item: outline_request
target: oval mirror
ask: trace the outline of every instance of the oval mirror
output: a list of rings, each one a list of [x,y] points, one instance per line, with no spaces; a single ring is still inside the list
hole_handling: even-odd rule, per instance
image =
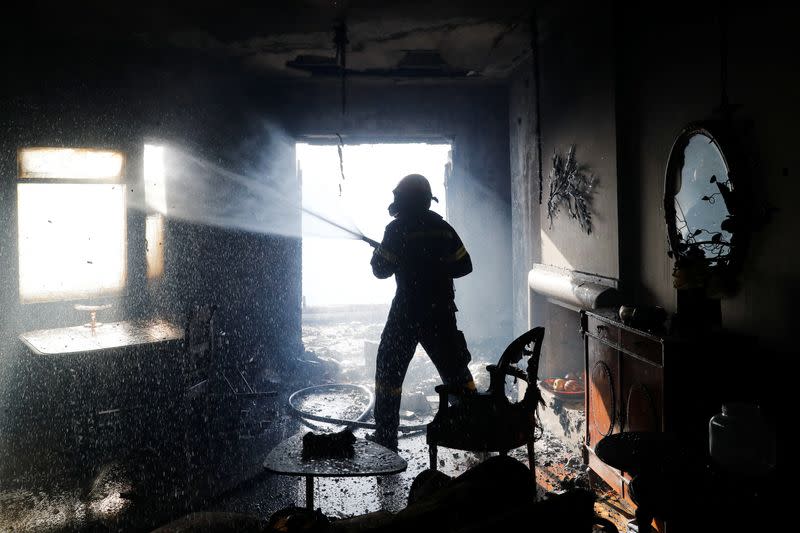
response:
[[[682,132],[673,144],[667,167],[664,203],[669,242],[675,262],[675,287],[680,288],[707,287],[722,280],[728,285],[738,263],[742,240],[738,225],[736,201],[739,185],[734,183],[731,154],[723,149],[724,141],[706,125],[691,125]]]

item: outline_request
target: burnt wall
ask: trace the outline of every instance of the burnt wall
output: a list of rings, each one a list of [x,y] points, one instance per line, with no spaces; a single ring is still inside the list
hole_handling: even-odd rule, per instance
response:
[[[529,325],[544,325],[550,333],[546,336],[543,350],[542,375],[560,375],[565,368],[572,371],[579,354],[563,354],[563,343],[554,340],[578,332],[577,313],[556,309],[541,296],[529,294],[527,276],[534,262],[616,279],[619,275],[617,176],[613,24],[610,3],[599,2],[568,10],[552,4],[542,6],[537,12],[538,44],[534,56],[538,63],[539,79],[537,83],[531,58],[520,65],[511,78],[509,115],[511,156],[514,304],[514,328],[516,332],[524,331]],[[576,162],[595,178],[591,203],[592,221],[591,233],[587,233],[562,205],[557,215],[551,220],[547,211],[554,152],[566,155],[570,146],[575,146]],[[541,135],[541,187],[539,182],[536,137],[537,125]],[[538,96],[539,112],[537,117],[535,103]]]
[[[793,21],[798,17],[797,7],[760,6],[750,9],[728,6],[723,14],[713,6],[698,10],[693,6],[693,17],[683,17],[684,10],[665,9],[658,16],[645,18],[637,10],[618,12],[618,113],[620,174],[624,221],[621,234],[627,267],[624,276],[638,302],[662,305],[672,312],[676,310],[676,293],[672,281],[673,262],[667,256],[668,247],[662,203],[666,163],[673,140],[689,122],[713,118],[715,109],[720,103],[720,15],[727,19],[729,41],[727,65],[729,98],[734,105],[733,123],[748,170],[747,187],[753,192],[747,201],[755,211],[769,204],[780,209],[762,229],[749,228],[751,243],[740,278],[741,288],[735,296],[721,300],[723,327],[756,337],[764,350],[789,354],[792,350],[790,335],[792,309],[800,286],[796,276],[800,262],[800,252],[792,244],[800,219],[792,203],[798,192],[798,155],[793,146],[798,108],[794,95],[800,77],[793,65]]]
[[[514,266],[515,330],[525,324],[525,273],[530,262],[559,264],[620,279],[624,291],[637,303],[662,305],[675,312],[676,304],[663,210],[664,171],[673,140],[688,122],[713,118],[720,101],[720,14],[713,5],[694,10],[691,18],[678,6],[663,9],[655,18],[643,12],[595,4],[568,11],[552,7],[541,10],[540,22],[542,159],[545,178],[544,204],[538,205],[538,181],[536,175],[532,71],[530,63],[519,66],[510,86],[510,114]],[[728,93],[736,109],[732,118],[748,165],[752,208],[777,207],[777,214],[761,230],[753,231],[738,295],[723,300],[724,326],[761,337],[774,348],[788,349],[789,308],[796,292],[797,249],[780,245],[791,241],[798,222],[789,203],[797,186],[792,174],[797,155],[791,150],[793,105],[789,94],[797,83],[797,70],[788,68],[791,58],[788,22],[796,12],[791,8],[762,8],[750,11],[730,8],[725,12],[729,32]],[[552,148],[575,141],[579,158],[597,171],[599,180],[595,207],[598,226],[591,237],[580,233],[575,223],[562,216],[550,230],[545,209]]]
[[[513,323],[514,333],[518,335],[527,330],[529,325],[528,308],[528,273],[534,263],[541,263],[540,235],[542,206],[539,202],[540,189],[538,167],[538,155],[536,145],[536,118],[535,103],[537,88],[532,61],[529,59],[516,69],[510,81],[509,91],[510,163],[510,177],[512,193],[511,211],[512,243]]]
[[[559,377],[582,371],[583,363],[579,313],[564,308],[529,290],[528,273],[534,262],[617,279],[620,273],[619,247],[615,75],[613,20],[610,2],[578,3],[566,9],[560,4],[546,3],[538,7],[535,21],[538,37],[535,50],[513,73],[509,85],[510,169],[512,193],[513,277],[513,326],[516,334],[535,326],[545,326],[546,332],[543,344],[540,377]],[[591,201],[592,224],[590,234],[584,230],[563,205],[552,221],[548,216],[553,154],[557,152],[565,156],[571,146],[575,147],[576,162],[595,178]],[[584,415],[576,405],[567,405],[549,395],[541,414],[543,425],[573,453],[579,454],[584,430]],[[541,142],[541,155],[537,150],[537,142]]]
[[[515,331],[525,329],[528,319],[526,274],[532,262],[554,264],[618,278],[625,298],[636,305],[659,305],[674,313],[677,309],[663,207],[664,177],[668,156],[674,139],[688,123],[716,118],[721,99],[721,21],[727,21],[727,90],[734,107],[733,126],[747,170],[748,207],[757,213],[770,206],[778,209],[766,225],[747,228],[750,239],[737,293],[722,300],[722,327],[730,333],[755,339],[759,365],[751,369],[754,375],[772,375],[793,350],[790,332],[793,303],[798,292],[798,250],[793,244],[799,216],[791,204],[797,192],[797,154],[792,145],[797,105],[792,96],[798,81],[798,70],[793,68],[791,21],[797,20],[797,8],[772,6],[747,9],[715,4],[674,3],[652,11],[650,6],[637,8],[627,4],[578,2],[566,7],[548,3],[539,12],[540,119],[544,181],[544,203],[539,205],[535,153],[535,119],[533,100],[536,94],[530,61],[518,67],[509,86]],[[552,230],[545,215],[552,148],[575,141],[579,158],[598,173],[595,210],[598,227],[591,237],[580,233],[572,220],[557,219]],[[759,399],[768,406],[777,399],[764,386],[741,387],[742,396]],[[532,323],[558,327],[549,313],[534,301]],[[723,364],[729,354],[709,353]]]
[[[178,143],[199,158],[236,172],[266,180],[294,178],[293,144],[263,121],[270,111],[261,101],[251,98],[240,72],[233,68],[191,57],[127,49],[68,47],[38,55],[35,50],[13,55],[5,64],[9,75],[2,94],[3,135],[0,141],[0,195],[2,199],[0,253],[2,274],[0,338],[0,415],[3,457],[19,457],[17,461],[3,461],[1,467],[41,470],[51,460],[55,469],[78,465],[90,472],[103,453],[87,456],[75,447],[76,421],[92,419],[91,407],[75,400],[84,397],[96,378],[102,380],[99,405],[110,409],[146,403],[156,387],[179,387],[177,354],[144,354],[140,365],[134,354],[126,354],[118,364],[63,358],[57,361],[31,355],[16,337],[20,332],[84,323],[87,317],[72,308],[73,302],[20,305],[17,290],[16,221],[16,150],[26,146],[87,146],[119,149],[127,155],[126,192],[132,206],[143,201],[142,164],[144,142]],[[212,303],[218,305],[217,325],[226,338],[219,354],[226,364],[242,366],[255,386],[264,389],[268,377],[280,375],[285,365],[300,352],[300,247],[298,239],[167,220],[165,243],[166,272],[161,281],[146,281],[144,213],[128,208],[128,265],[126,290],[112,301],[115,307],[98,317],[104,321],[163,315],[183,326],[188,308],[192,303]],[[166,404],[137,419],[137,425],[121,429],[128,439],[143,437],[148,445],[160,445],[174,437],[158,430],[171,424],[177,413]],[[49,454],[56,449],[69,450],[70,459]],[[113,442],[125,442],[127,438],[116,436]]]

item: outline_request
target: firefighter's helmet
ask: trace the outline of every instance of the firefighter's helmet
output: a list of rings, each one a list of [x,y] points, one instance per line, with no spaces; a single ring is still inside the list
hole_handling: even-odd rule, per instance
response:
[[[388,209],[391,216],[395,216],[403,212],[426,211],[430,206],[432,200],[439,201],[433,196],[429,181],[423,176],[419,174],[410,174],[401,179],[397,186],[393,191],[394,196],[394,200]]]

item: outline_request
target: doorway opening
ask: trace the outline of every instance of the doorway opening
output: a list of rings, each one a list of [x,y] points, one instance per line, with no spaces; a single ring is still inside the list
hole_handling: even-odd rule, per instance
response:
[[[306,350],[338,367],[340,378],[348,382],[370,384],[373,379],[377,346],[395,290],[395,278],[381,280],[374,277],[370,265],[373,249],[365,242],[304,212],[302,222],[302,322],[303,340]],[[423,174],[430,181],[433,194],[439,199],[430,208],[447,219],[446,180],[451,162],[451,144],[437,143],[348,144],[341,147],[341,160],[338,145],[298,143],[296,149],[304,208],[377,241],[382,239],[384,228],[392,219],[387,209],[393,198],[392,191],[403,176],[414,173]],[[405,382],[410,386],[415,380],[415,373],[420,372],[419,376],[439,380],[428,357],[415,357]]]

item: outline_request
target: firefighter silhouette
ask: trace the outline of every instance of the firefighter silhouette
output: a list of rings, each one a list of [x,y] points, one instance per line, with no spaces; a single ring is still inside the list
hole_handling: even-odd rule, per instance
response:
[[[377,353],[375,384],[375,407],[376,432],[369,439],[396,450],[403,380],[418,344],[422,344],[444,383],[474,391],[475,387],[468,365],[471,358],[463,333],[457,329],[453,279],[467,275],[472,271],[471,259],[456,231],[439,215],[429,209],[433,198],[429,181],[422,175],[414,174],[404,177],[393,191],[394,199],[388,211],[396,219],[387,225],[382,241],[373,253],[371,264],[375,276],[384,279],[394,275],[397,287]]]

